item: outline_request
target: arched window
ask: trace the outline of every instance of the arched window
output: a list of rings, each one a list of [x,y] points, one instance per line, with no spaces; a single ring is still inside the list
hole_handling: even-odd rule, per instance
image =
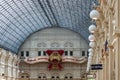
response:
[[[57,42],[53,42],[52,44],[51,42],[51,47],[56,48],[57,48],[61,45]]]
[[[64,45],[64,47],[70,48],[73,47],[73,43],[69,42],[66,42]]]
[[[47,44],[43,42],[39,43],[38,42],[37,47],[47,47]]]
[[[38,80],[47,80],[46,74],[42,73],[41,72],[38,76]]]
[[[54,73],[54,75],[53,73],[50,80],[60,80],[60,78],[58,73]]]
[[[64,80],[73,80],[73,75],[71,73],[67,73],[66,75],[65,73]]]
[[[30,79],[30,75],[27,73],[22,73],[21,75],[20,73],[20,78],[24,80],[29,80]]]

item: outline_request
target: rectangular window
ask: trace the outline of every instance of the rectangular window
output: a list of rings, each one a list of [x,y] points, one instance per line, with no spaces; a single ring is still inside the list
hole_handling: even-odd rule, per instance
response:
[[[28,58],[29,54],[29,51],[26,51],[26,55]]]
[[[21,55],[23,58],[24,54],[24,51],[21,51]]]
[[[46,56],[46,51],[43,51],[43,56]]]
[[[65,57],[66,56],[68,55],[68,51],[63,52],[65,53]]]
[[[85,51],[82,51],[82,56],[85,56]]]
[[[38,51],[38,56],[41,56],[41,51]]]
[[[70,56],[73,56],[73,51],[70,51]]]

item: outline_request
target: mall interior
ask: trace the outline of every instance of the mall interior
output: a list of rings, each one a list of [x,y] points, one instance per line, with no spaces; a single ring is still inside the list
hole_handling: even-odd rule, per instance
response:
[[[0,0],[0,80],[120,80],[120,52],[120,37],[120,8],[120,0]]]

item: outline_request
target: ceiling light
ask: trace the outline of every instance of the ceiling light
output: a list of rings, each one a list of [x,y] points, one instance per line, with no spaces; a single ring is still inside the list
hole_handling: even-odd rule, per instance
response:
[[[99,16],[99,12],[96,10],[92,10],[90,13],[90,18],[94,19],[92,20],[97,20]]]

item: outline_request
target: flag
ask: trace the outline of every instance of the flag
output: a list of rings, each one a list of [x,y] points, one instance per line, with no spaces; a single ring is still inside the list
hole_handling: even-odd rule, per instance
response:
[[[101,50],[102,55],[100,56],[104,57],[104,55],[107,56],[108,55],[107,50],[108,52],[108,41],[106,40],[102,49]]]
[[[108,41],[106,39],[104,46],[105,53],[108,49]]]

